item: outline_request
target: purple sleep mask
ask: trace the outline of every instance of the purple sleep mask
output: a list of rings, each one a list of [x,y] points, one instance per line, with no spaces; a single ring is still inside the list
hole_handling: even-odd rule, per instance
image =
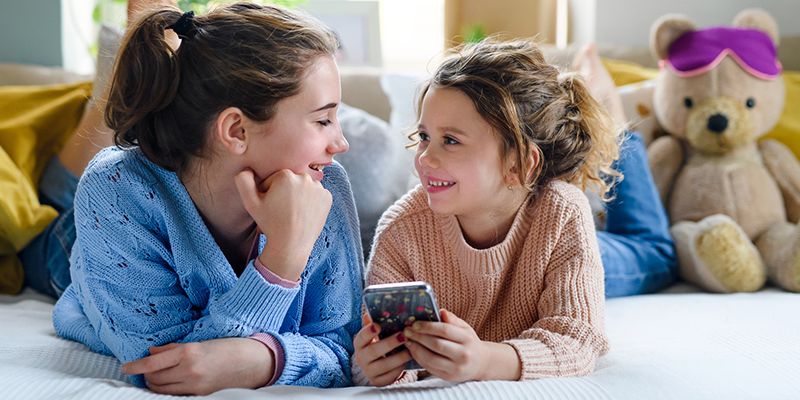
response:
[[[769,36],[762,31],[748,28],[716,27],[700,30],[687,32],[681,36],[670,45],[666,62],[679,76],[688,77],[701,74],[716,67],[726,56],[730,56],[748,73],[760,79],[771,80],[777,78],[782,69],[781,63],[777,60],[777,53],[775,45]]]

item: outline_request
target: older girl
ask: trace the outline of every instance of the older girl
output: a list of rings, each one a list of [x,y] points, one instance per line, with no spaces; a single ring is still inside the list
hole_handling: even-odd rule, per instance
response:
[[[282,8],[241,3],[222,7],[200,17],[167,8],[147,13],[131,27],[122,44],[111,86],[105,117],[119,147],[103,150],[90,162],[79,182],[74,203],[76,236],[70,260],[72,282],[58,302],[53,315],[56,333],[123,361],[123,371],[134,376],[134,382],[163,394],[203,394],[230,387],[256,387],[272,384],[339,386],[349,384],[353,334],[358,328],[359,296],[362,280],[358,223],[346,173],[331,157],[348,149],[335,117],[340,100],[339,76],[334,57],[337,45],[334,35],[317,21]],[[177,49],[171,47],[164,33],[174,31],[181,40]]]

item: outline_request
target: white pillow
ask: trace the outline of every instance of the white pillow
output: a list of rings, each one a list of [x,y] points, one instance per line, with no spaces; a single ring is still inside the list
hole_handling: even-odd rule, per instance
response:
[[[417,122],[417,104],[420,90],[422,85],[428,77],[423,75],[387,73],[381,77],[381,86],[389,101],[391,108],[389,127],[392,136],[398,138],[404,146],[409,143],[408,134],[415,129]],[[414,187],[419,181],[414,171],[413,164],[413,148],[409,153],[407,168],[408,178],[405,187],[407,191]]]
[[[389,101],[391,107],[391,111],[389,123],[392,129],[403,130],[408,130],[412,129],[417,120],[416,108],[420,89],[426,78],[425,76],[420,75],[400,74],[388,73],[381,76],[381,86]]]
[[[640,132],[646,147],[659,135],[660,127],[654,114],[653,101],[653,93],[656,83],[654,79],[621,86],[617,88],[621,98],[624,112],[629,124],[629,130]]]
[[[348,174],[359,215],[362,243],[366,256],[369,251],[377,222],[384,211],[407,191],[407,185],[413,159],[411,152],[404,147],[405,142],[397,135],[392,134],[388,124],[384,121],[362,110],[341,104],[337,115],[343,133],[350,145],[350,151],[336,156],[336,160],[342,164]]]

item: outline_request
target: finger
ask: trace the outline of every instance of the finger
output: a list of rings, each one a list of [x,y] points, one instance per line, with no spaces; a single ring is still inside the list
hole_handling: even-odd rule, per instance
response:
[[[180,363],[181,357],[181,353],[172,349],[131,362],[127,363],[122,366],[122,372],[129,375],[134,375],[150,373],[172,367]]]
[[[363,315],[362,313],[362,326],[365,326],[371,323],[372,323],[372,321],[371,317],[368,313],[364,313]]]
[[[434,322],[416,321],[405,333],[409,338],[416,339],[416,335],[427,335],[434,336],[458,343],[465,343],[470,340],[470,336],[467,330],[459,326],[441,322]]]
[[[467,328],[471,328],[471,326],[465,321],[453,313],[445,309],[440,309],[440,315],[443,322]]]
[[[255,176],[253,171],[249,169],[245,169],[237,174],[234,178],[234,183],[246,210],[251,213],[256,207],[259,202],[259,196],[255,181]]]
[[[160,353],[182,345],[181,343],[171,343],[161,346],[153,346],[149,348],[150,354],[152,355]]]
[[[377,376],[383,375],[391,371],[402,367],[412,359],[411,355],[407,349],[387,357],[380,358],[367,365],[368,376],[378,375]]]
[[[406,346],[414,360],[424,368],[432,372],[433,370],[446,371],[452,370],[455,366],[451,360],[430,350],[418,343],[409,341]]]
[[[268,191],[272,185],[276,183],[276,181],[289,178],[296,175],[294,172],[288,169],[283,169],[275,172],[271,174],[258,185],[259,189],[263,192]]]
[[[464,348],[460,344],[452,341],[435,336],[413,332],[407,332],[406,336],[412,341],[423,346],[432,352],[436,353],[441,356],[449,359],[459,351],[460,351]]]
[[[179,364],[173,367],[149,373],[144,374],[146,382],[161,386],[183,382],[187,381],[187,375],[181,365]]]
[[[372,340],[378,336],[379,326],[375,324],[364,325],[354,338],[354,348],[358,350],[364,349],[367,346],[372,342]]]
[[[364,361],[368,364],[375,360],[384,356],[391,351],[406,342],[405,337],[401,335],[402,332],[399,333],[378,341],[369,345],[362,349],[362,353],[364,354]],[[398,338],[402,336],[402,341]]]
[[[395,382],[400,376],[404,370],[404,365],[394,369],[384,374],[374,378],[369,381],[375,386],[386,386],[391,384]]]
[[[180,395],[195,394],[190,389],[189,384],[185,382],[170,384],[163,385],[159,385],[148,382],[146,382],[149,389],[154,392],[159,394]]]

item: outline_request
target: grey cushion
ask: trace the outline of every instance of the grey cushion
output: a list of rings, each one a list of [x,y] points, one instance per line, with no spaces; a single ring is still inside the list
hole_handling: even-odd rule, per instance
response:
[[[336,156],[336,160],[344,166],[350,179],[360,221],[362,241],[365,256],[369,253],[376,225],[382,213],[397,199],[405,193],[412,169],[413,153],[405,148],[405,143],[400,136],[391,134],[388,124],[382,120],[362,110],[342,104],[339,110],[338,117],[344,135],[350,145],[350,151]]]

